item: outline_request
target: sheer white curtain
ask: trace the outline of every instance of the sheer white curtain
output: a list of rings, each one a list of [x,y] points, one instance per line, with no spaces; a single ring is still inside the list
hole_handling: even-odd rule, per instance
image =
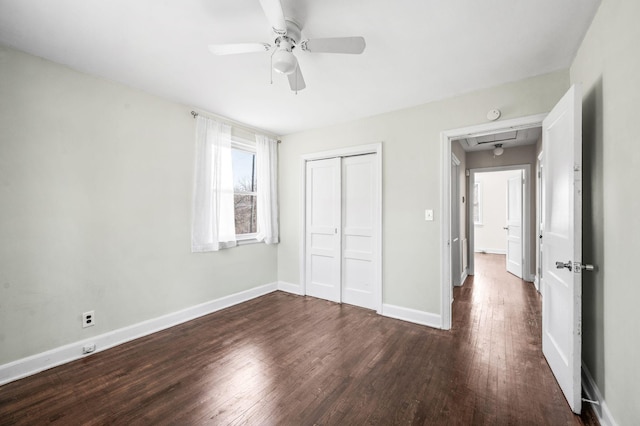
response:
[[[236,246],[235,234],[234,201],[231,149],[231,127],[202,116],[198,116],[196,126],[196,146],[192,220],[191,245],[192,252],[199,252],[216,251],[223,248]]]
[[[257,221],[258,233],[256,237],[258,241],[263,241],[267,244],[274,244],[279,243],[278,215],[277,180],[277,141],[266,136],[262,135],[256,135],[256,156],[257,190]]]

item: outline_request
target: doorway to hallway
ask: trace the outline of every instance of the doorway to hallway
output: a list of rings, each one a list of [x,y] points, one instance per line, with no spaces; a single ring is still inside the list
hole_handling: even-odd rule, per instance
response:
[[[475,169],[470,175],[470,211],[468,224],[471,255],[482,253],[505,255],[505,269],[517,277],[528,281],[528,265],[533,265],[530,249],[525,251],[529,238],[525,224],[532,223],[528,210],[524,206],[528,188],[525,188],[527,166],[511,167],[504,168],[498,167],[487,169]],[[524,255],[530,255],[527,260]],[[472,274],[474,261],[471,266]]]

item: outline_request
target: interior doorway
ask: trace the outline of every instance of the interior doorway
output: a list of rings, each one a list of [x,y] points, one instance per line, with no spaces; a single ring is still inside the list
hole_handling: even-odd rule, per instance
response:
[[[451,256],[450,245],[451,225],[450,199],[451,195],[450,158],[454,141],[486,135],[493,137],[498,133],[519,129],[541,128],[542,137],[534,152],[535,158],[529,163],[530,167],[543,159],[537,156],[544,150],[544,160],[542,178],[540,182],[543,187],[543,218],[535,228],[544,228],[539,237],[544,241],[544,250],[534,249],[542,259],[544,296],[542,300],[542,352],[573,411],[579,414],[581,409],[581,376],[580,372],[582,327],[581,310],[582,270],[591,271],[595,266],[582,264],[582,141],[581,137],[582,119],[582,97],[580,85],[573,85],[547,115],[541,115],[443,132],[441,136],[442,147],[443,209],[442,233],[443,241],[442,324],[444,329],[451,329],[451,298],[448,292]],[[493,152],[496,157],[504,154],[504,149],[496,144]]]
[[[451,306],[453,299],[451,292],[453,248],[451,243],[452,239],[452,199],[455,195],[452,191],[452,168],[451,155],[458,147],[454,148],[454,142],[464,139],[468,140],[468,145],[475,144],[478,150],[483,150],[487,154],[484,160],[479,162],[472,168],[469,163],[461,159],[466,164],[463,169],[468,171],[467,178],[464,182],[467,189],[464,193],[469,201],[471,174],[475,169],[497,167],[508,164],[505,160],[511,161],[511,165],[525,166],[523,193],[523,198],[526,198],[527,205],[522,208],[530,213],[536,202],[531,197],[532,186],[531,171],[536,164],[534,146],[534,161],[515,161],[507,144],[516,144],[521,136],[533,131],[538,133],[546,114],[530,116],[441,132],[442,156],[442,219],[441,234],[443,260],[441,270],[442,283],[441,302],[441,327],[446,330],[451,328]],[[535,248],[532,249],[536,224],[534,211],[528,218],[524,214],[523,225],[527,241],[523,243],[523,274],[526,281],[533,280],[535,273]],[[467,220],[467,250],[472,251],[473,228],[468,225],[470,220]],[[467,254],[468,264],[467,270],[469,275],[474,273],[473,256]],[[471,202],[467,202],[466,216],[472,218]],[[494,161],[490,151],[497,157],[504,154],[500,161]]]
[[[533,281],[533,272],[535,268],[535,252],[531,243],[534,239],[532,225],[536,222],[532,215],[531,201],[532,199],[530,177],[531,164],[518,165],[473,169],[469,170],[469,209],[468,220],[469,258],[469,275],[475,275],[475,253],[504,255],[506,271],[526,281]]]

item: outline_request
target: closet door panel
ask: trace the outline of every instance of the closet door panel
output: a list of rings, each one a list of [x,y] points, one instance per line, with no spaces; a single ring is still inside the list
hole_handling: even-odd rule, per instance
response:
[[[341,219],[341,179],[340,158],[310,161],[306,165],[306,265],[306,291],[308,295],[341,303],[341,243],[340,239]]]
[[[374,229],[375,220],[376,190],[375,168],[374,166],[375,154],[342,158],[342,301],[354,305],[374,309],[374,281],[375,277],[374,262],[374,253],[376,245]]]

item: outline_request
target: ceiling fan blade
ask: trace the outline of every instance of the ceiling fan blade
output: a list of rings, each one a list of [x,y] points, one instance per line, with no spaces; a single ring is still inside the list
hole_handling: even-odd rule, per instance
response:
[[[284,14],[280,0],[260,0],[261,6],[270,24],[275,32],[280,35],[286,35],[287,29]]]
[[[302,43],[302,49],[306,51],[320,53],[334,53],[355,54],[359,54],[363,52],[366,46],[365,41],[363,37],[340,37],[336,38],[324,38],[307,40]]]
[[[304,89],[306,86],[305,82],[300,69],[299,62],[296,67],[296,71],[288,75],[288,78],[291,90],[296,92]]]
[[[265,43],[238,43],[234,44],[213,44],[208,46],[210,52],[216,55],[224,55],[237,54],[259,52],[264,52],[269,50],[271,46]]]

